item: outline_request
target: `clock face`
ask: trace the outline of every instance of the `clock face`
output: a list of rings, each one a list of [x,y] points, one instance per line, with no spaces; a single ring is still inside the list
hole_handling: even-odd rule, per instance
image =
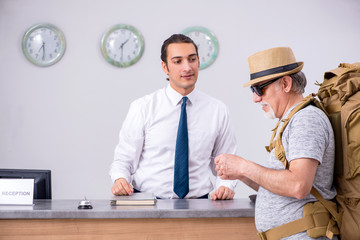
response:
[[[113,27],[103,35],[101,42],[101,50],[104,57],[108,62],[115,66],[120,67],[128,67],[134,64],[141,58],[144,48],[144,41],[142,36],[138,30],[131,26],[127,25],[120,24]]]
[[[182,33],[186,35],[192,39],[194,41],[198,48],[199,57],[200,61],[200,68],[198,69],[203,69],[209,67],[215,60],[218,54],[218,43],[217,39],[214,34],[207,29],[202,27],[192,27],[185,29]]]
[[[38,66],[49,66],[54,64],[60,60],[63,55],[65,51],[65,38],[62,32],[56,27],[52,25],[48,24],[38,24],[31,27],[25,34],[22,41],[22,49],[25,56],[29,61]]]

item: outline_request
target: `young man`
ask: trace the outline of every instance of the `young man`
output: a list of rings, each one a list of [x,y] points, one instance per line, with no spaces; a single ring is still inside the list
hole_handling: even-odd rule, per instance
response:
[[[270,153],[268,161],[262,166],[238,156],[226,154],[216,157],[215,161],[218,174],[222,179],[240,179],[258,192],[256,201],[255,216],[256,226],[259,232],[265,232],[276,227],[303,217],[303,208],[306,203],[318,201],[310,192],[313,185],[325,199],[335,198],[336,192],[332,184],[333,180],[334,156],[334,139],[332,127],[326,115],[315,106],[309,105],[296,113],[290,120],[282,135],[282,141],[289,166],[286,170],[283,163],[276,158],[274,148]],[[291,48],[274,48],[259,52],[249,57],[249,63],[251,79],[244,87],[251,85],[254,102],[261,104],[267,118],[279,118],[279,125],[274,131],[278,132],[287,116],[303,99],[302,94],[306,85],[305,75],[301,71],[304,62],[296,62]],[[305,231],[291,236],[285,239],[311,239]],[[318,239],[328,239],[324,237]]]
[[[191,39],[181,34],[174,34],[164,42],[161,51],[162,67],[169,80],[168,86],[153,93],[136,100],[132,103],[119,135],[119,143],[115,150],[114,160],[110,169],[110,174],[113,181],[112,194],[117,195],[131,195],[134,191],[149,192],[153,193],[160,198],[208,198],[208,194],[213,190],[211,178],[215,171],[214,157],[219,154],[228,152],[236,153],[236,141],[231,126],[227,108],[223,103],[195,89],[195,85],[198,77],[199,61],[197,47]],[[216,190],[211,196],[212,200],[221,199],[233,199],[236,181],[227,181],[216,178]],[[185,120],[180,120],[185,115]],[[185,144],[182,139],[186,139]],[[181,192],[177,188],[182,188]]]

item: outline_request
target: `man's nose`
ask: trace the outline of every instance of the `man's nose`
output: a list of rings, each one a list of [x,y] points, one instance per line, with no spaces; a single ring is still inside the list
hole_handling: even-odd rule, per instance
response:
[[[189,61],[184,61],[184,69],[187,70],[191,70],[192,69],[191,64]]]
[[[259,96],[254,92],[253,93],[253,102],[256,103],[261,102],[262,98],[263,97]]]

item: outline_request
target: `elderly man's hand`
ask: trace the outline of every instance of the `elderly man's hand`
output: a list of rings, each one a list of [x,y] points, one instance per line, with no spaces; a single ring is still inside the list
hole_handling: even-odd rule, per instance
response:
[[[244,159],[238,156],[229,154],[221,154],[215,158],[215,161],[217,174],[221,179],[228,180],[240,179],[242,177],[239,170],[241,169],[241,164],[243,163]]]

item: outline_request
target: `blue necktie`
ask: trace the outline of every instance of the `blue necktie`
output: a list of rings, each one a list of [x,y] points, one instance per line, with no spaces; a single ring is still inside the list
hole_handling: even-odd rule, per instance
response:
[[[174,180],[174,192],[181,198],[185,197],[189,191],[189,175],[188,164],[189,166],[188,157],[188,135],[187,122],[186,105],[187,97],[183,97],[183,102],[181,106],[181,112],[178,129],[175,153],[175,157]]]

